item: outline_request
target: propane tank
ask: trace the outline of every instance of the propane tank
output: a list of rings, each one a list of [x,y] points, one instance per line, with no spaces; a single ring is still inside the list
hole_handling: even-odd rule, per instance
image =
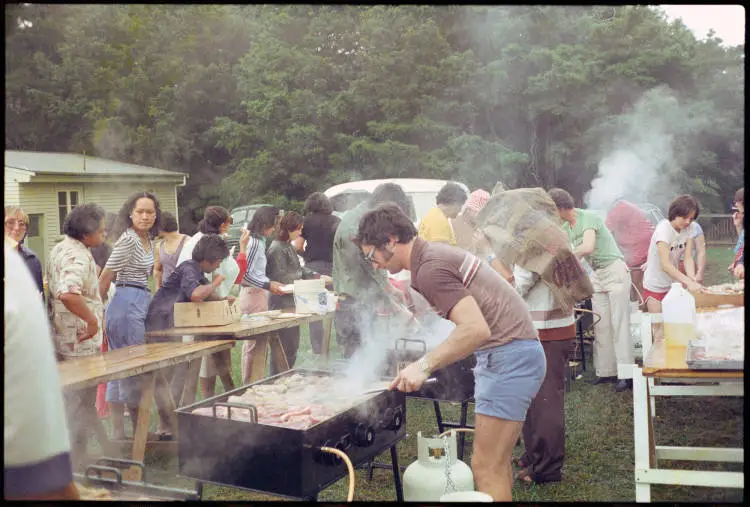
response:
[[[417,433],[418,453],[418,459],[406,468],[404,474],[403,483],[404,501],[433,501],[438,502],[443,494],[459,491],[474,491],[473,475],[470,466],[457,459],[456,431],[452,431],[446,437],[424,438],[421,432]]]

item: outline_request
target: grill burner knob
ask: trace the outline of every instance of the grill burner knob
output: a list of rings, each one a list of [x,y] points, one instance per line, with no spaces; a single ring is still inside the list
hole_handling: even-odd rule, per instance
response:
[[[359,423],[355,428],[353,435],[354,443],[359,446],[364,447],[368,446],[373,444],[375,439],[375,432],[372,426],[367,425]]]
[[[394,430],[398,430],[402,426],[403,422],[403,413],[401,407],[397,407],[393,412],[393,413],[390,425],[389,424],[388,429]]]

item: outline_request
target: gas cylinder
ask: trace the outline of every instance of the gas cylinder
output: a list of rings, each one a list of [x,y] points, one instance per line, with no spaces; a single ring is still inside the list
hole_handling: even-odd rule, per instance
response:
[[[691,293],[683,287],[680,282],[673,283],[669,291],[662,301],[662,307],[664,322],[664,336],[666,347],[687,346],[689,341],[695,339],[695,326],[697,319],[695,300]]]
[[[451,431],[449,435],[443,437],[427,438],[423,437],[421,432],[417,432],[418,459],[406,468],[404,474],[403,483],[404,501],[431,501],[438,502],[443,494],[459,491],[474,491],[474,484],[472,471],[468,465],[457,458],[456,431]]]

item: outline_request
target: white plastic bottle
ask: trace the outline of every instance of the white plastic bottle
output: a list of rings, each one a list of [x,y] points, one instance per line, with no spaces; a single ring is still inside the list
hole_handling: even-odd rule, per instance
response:
[[[662,301],[662,309],[664,320],[664,331],[665,343],[667,347],[683,347],[687,346],[689,341],[696,339],[695,328],[697,317],[695,300],[691,293],[683,287],[680,282],[673,283],[669,291]]]

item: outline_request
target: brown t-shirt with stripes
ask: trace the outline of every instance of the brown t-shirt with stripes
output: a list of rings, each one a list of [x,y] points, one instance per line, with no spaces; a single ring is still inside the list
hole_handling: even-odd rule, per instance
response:
[[[428,243],[418,237],[414,243],[411,255],[411,285],[418,292],[423,295],[442,317],[447,319],[454,306],[466,296],[474,297],[491,331],[491,337],[480,346],[479,350],[506,344],[515,339],[537,339],[538,335],[534,327],[526,304],[514,288],[486,263],[464,250],[441,243]]]

